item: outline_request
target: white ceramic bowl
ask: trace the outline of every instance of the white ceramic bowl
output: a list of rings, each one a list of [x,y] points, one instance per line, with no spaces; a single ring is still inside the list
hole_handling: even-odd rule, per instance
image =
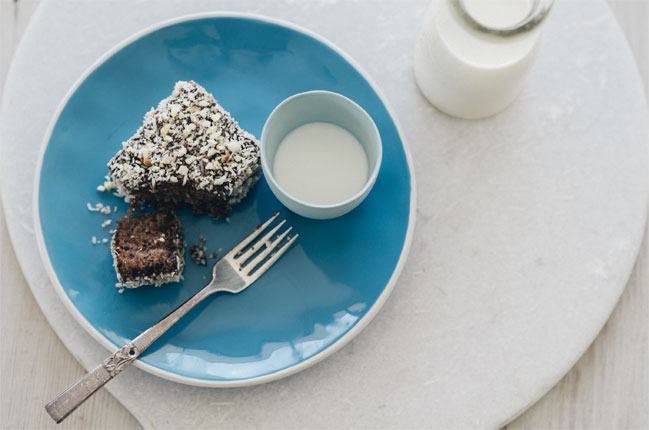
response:
[[[366,197],[375,183],[380,168],[382,156],[382,145],[379,133],[374,122],[367,112],[353,101],[339,94],[327,91],[311,91],[291,96],[278,105],[269,116],[263,128],[261,139],[261,163],[264,174],[271,190],[284,206],[302,216],[315,219],[331,219],[345,214],[357,207]],[[291,132],[300,126],[313,122],[327,122],[342,127],[355,136],[364,149],[368,160],[368,178],[362,189],[352,197],[334,204],[321,205],[305,202],[290,195],[278,184],[273,174],[272,166],[277,148],[284,138]]]

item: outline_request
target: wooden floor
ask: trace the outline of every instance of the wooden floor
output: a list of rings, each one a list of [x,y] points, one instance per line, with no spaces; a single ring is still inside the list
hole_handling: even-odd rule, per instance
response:
[[[512,429],[649,429],[649,245],[645,234],[642,251],[626,290],[609,321],[591,347],[570,372],[545,397],[505,428]],[[77,412],[57,427],[44,412],[43,405],[58,392],[85,372],[63,345],[48,324],[31,294],[11,248],[3,215],[0,210],[0,330],[0,426],[5,429],[67,428],[140,428],[139,423],[105,390],[100,391]],[[629,42],[639,66],[647,95],[649,86],[649,0],[608,0]],[[4,81],[10,59],[24,29],[40,0],[0,0],[0,86]]]

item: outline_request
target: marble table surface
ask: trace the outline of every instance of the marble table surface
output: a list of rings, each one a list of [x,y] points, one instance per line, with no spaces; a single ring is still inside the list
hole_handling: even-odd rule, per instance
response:
[[[418,233],[406,270],[386,308],[360,337],[321,365],[283,381],[254,388],[216,391],[186,387],[159,380],[134,369],[108,387],[145,426],[224,424],[229,427],[294,426],[333,427],[342,425],[373,427],[481,426],[492,427],[504,424],[544,394],[574,363],[602,327],[623,289],[640,246],[645,223],[647,194],[647,110],[637,72],[622,36],[604,2],[559,3],[547,28],[542,54],[523,95],[511,109],[495,118],[473,123],[449,119],[430,108],[416,91],[410,72],[408,49],[417,33],[411,24],[428,2],[383,2],[375,19],[364,17],[365,3],[320,2],[292,3],[223,2],[223,8],[254,11],[291,20],[323,34],[345,49],[373,75],[393,103],[415,155],[419,192]],[[27,33],[8,80],[1,125],[3,141],[19,142],[20,154],[3,143],[2,188],[7,221],[17,255],[36,298],[50,322],[70,350],[87,368],[95,365],[105,354],[70,318],[55,299],[30,242],[30,183],[34,165],[29,160],[58,101],[77,76],[102,52],[143,25],[183,13],[214,8],[214,2],[160,3],[153,9],[150,2],[47,2],[34,19],[36,30]],[[351,37],[350,23],[361,18],[365,32]],[[43,68],[51,72],[37,83],[28,78],[42,75]],[[337,20],[332,5],[342,8],[343,18]]]

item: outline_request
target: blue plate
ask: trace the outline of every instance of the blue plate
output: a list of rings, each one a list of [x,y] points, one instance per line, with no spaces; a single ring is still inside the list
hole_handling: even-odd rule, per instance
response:
[[[110,238],[108,231],[126,212],[127,206],[121,199],[95,190],[107,173],[106,163],[139,126],[145,112],[171,93],[175,81],[192,79],[207,88],[244,128],[259,137],[266,118],[277,104],[292,94],[318,89],[339,92],[361,105],[373,117],[383,139],[384,160],[376,184],[366,201],[346,216],[325,222],[298,217],[280,205],[262,177],[246,199],[235,207],[228,222],[193,216],[188,210],[179,210],[187,244],[198,242],[200,233],[206,237],[209,250],[225,253],[262,221],[278,210],[301,236],[296,244],[277,264],[254,285],[239,295],[222,294],[208,298],[147,350],[136,364],[145,370],[173,381],[202,386],[249,385],[280,378],[309,366],[340,348],[364,327],[383,305],[404,263],[414,223],[414,177],[408,153],[382,96],[348,57],[330,43],[305,30],[273,20],[247,15],[209,15],[182,18],[150,28],[116,47],[93,66],[73,87],[54,119],[44,149],[36,182],[35,217],[42,254],[56,288],[72,313],[89,332],[111,351],[121,346],[160,319],[201,288],[210,274],[210,266],[198,266],[188,258],[182,283],[118,292],[108,243],[91,244],[91,238]],[[87,211],[86,203],[118,207],[118,211],[109,215]],[[107,228],[100,225],[107,219],[114,220]]]

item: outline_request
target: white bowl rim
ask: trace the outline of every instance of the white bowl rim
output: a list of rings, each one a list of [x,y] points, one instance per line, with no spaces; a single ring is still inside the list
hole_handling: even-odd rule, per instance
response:
[[[266,178],[289,199],[306,208],[324,212],[330,210],[340,208],[355,202],[361,203],[372,189],[381,167],[383,150],[381,137],[375,122],[369,113],[353,100],[339,93],[326,90],[312,90],[295,94],[288,97],[278,104],[269,115],[264,125],[260,139],[261,151],[261,162],[263,171]],[[333,96],[341,99],[348,103],[360,112],[372,124],[372,133],[376,135],[377,156],[363,187],[355,194],[339,202],[330,204],[318,204],[310,203],[293,196],[282,187],[277,181],[274,176],[273,170],[269,164],[265,147],[265,138],[267,127],[278,110],[296,99],[317,95]]]

